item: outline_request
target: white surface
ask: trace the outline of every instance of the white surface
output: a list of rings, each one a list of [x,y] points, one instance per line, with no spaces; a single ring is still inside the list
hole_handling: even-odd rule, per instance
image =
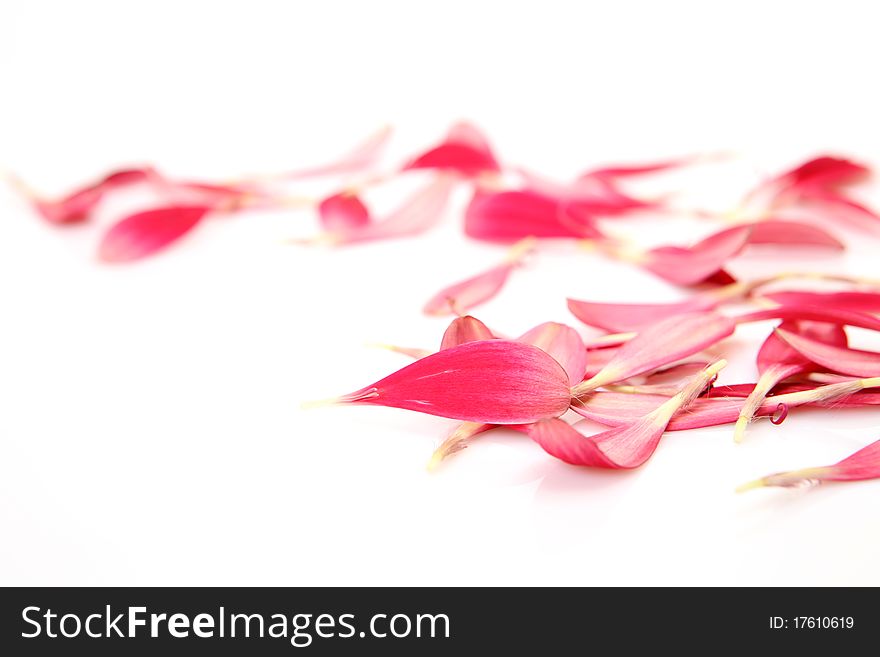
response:
[[[401,356],[363,347],[377,341],[429,347],[438,343],[445,322],[421,317],[419,306],[440,287],[489,264],[501,250],[463,240],[455,213],[429,237],[331,252],[284,246],[280,239],[313,227],[309,213],[258,214],[213,222],[164,256],[130,267],[102,267],[92,258],[100,230],[48,228],[5,189],[0,194],[0,446],[0,584],[880,584],[878,481],[802,492],[764,491],[736,497],[734,485],[775,470],[832,462],[879,437],[880,419],[874,412],[794,413],[781,428],[757,423],[742,446],[732,444],[730,427],[668,435],[646,468],[626,474],[579,470],[555,461],[519,435],[491,434],[431,475],[423,465],[452,422],[377,407],[299,411],[300,401],[354,390],[405,364]],[[458,117],[484,126],[503,159],[563,177],[593,164],[721,149],[744,154],[727,168],[675,178],[686,186],[705,179],[704,198],[731,200],[762,173],[828,149],[878,163],[880,101],[873,81],[880,50],[877,7],[867,2],[582,3],[249,2],[5,2],[0,10],[0,161],[46,191],[64,190],[118,163],[148,161],[176,174],[220,177],[318,162],[352,144],[386,121],[399,127],[390,160],[432,142]],[[542,254],[477,316],[513,334],[544,320],[570,321],[564,296],[638,301],[679,294],[646,275],[580,252]],[[876,275],[876,243],[862,239],[849,260],[825,260],[815,266]],[[724,380],[745,381],[765,327],[738,335],[736,363]],[[639,229],[646,241],[687,241],[696,235],[647,224]],[[128,198],[101,211],[104,225],[135,201]],[[735,269],[746,276],[757,272],[757,260],[745,259]]]

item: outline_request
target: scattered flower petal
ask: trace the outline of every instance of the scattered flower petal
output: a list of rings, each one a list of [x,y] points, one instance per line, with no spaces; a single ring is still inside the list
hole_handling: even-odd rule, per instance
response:
[[[582,238],[597,239],[603,237],[595,223],[594,217],[580,208],[565,202],[559,198],[528,190],[489,192],[477,189],[465,212],[465,233],[472,238],[487,241],[510,242],[528,237],[545,238]]]
[[[591,302],[572,299],[567,300],[569,310],[580,320],[587,325],[614,332],[636,331],[668,317],[690,312],[713,310],[722,303],[736,300],[742,296],[746,290],[746,286],[737,283],[696,294],[683,301],[667,303],[635,304]]]
[[[429,315],[463,314],[469,310],[492,299],[502,289],[513,270],[521,265],[523,258],[533,250],[534,240],[527,238],[513,247],[503,263],[477,275],[443,289],[432,297],[424,307],[422,311]]]
[[[667,365],[705,349],[733,333],[735,326],[733,320],[713,312],[688,313],[668,318],[644,329],[618,349],[611,361],[591,378],[575,386],[572,391],[572,397],[578,397],[595,389]]]
[[[836,250],[841,250],[845,248],[844,244],[828,232],[812,224],[788,220],[763,220],[752,225],[752,230],[749,240],[749,244],[768,245],[766,244],[824,247]]]
[[[139,168],[123,169],[111,172],[99,180],[74,191],[59,199],[50,200],[39,197],[31,191],[22,183],[16,181],[16,185],[28,196],[40,214],[48,221],[55,224],[67,224],[80,223],[88,220],[98,204],[110,190],[150,180],[158,176],[152,168]]]
[[[781,327],[775,330],[775,335],[806,360],[819,364],[832,372],[860,377],[873,377],[880,376],[880,353],[850,348],[846,346],[846,342],[829,343],[808,334],[799,334]]]
[[[780,328],[766,339],[758,353],[757,364],[760,375],[754,389],[747,398],[736,423],[734,438],[735,442],[741,442],[749,424],[766,397],[776,385],[787,378],[814,370],[814,362],[800,354],[779,337],[778,331],[785,329],[795,335],[801,335],[815,338],[821,343],[847,345],[847,335],[841,326],[836,324],[809,322],[783,322]]]
[[[126,262],[140,259],[159,251],[167,247],[195,228],[214,207],[190,204],[189,206],[171,206],[139,212],[129,216],[113,225],[105,234],[99,247],[99,257],[106,262]]]
[[[833,465],[808,468],[793,471],[776,473],[748,483],[737,488],[738,493],[756,488],[772,486],[790,488],[813,485],[830,481],[838,482],[867,480],[880,478],[880,439]]]
[[[489,146],[487,141],[476,128],[468,124],[458,124],[450,130],[444,142],[414,158],[405,166],[403,170],[420,169],[438,169],[452,171],[467,177],[473,177],[486,172],[500,172],[500,166]]]
[[[727,363],[722,360],[712,365],[695,377],[678,393],[647,414],[634,421],[588,437],[582,434],[574,427],[558,419],[544,419],[526,428],[528,435],[550,454],[570,464],[604,468],[629,469],[638,467],[646,462],[654,452],[671,419],[676,413],[692,403]]]
[[[711,235],[690,247],[666,246],[652,249],[645,254],[642,266],[668,281],[681,285],[694,285],[706,281],[721,272],[727,261],[740,253],[749,241],[754,227],[750,225],[744,225],[723,230]]]
[[[570,386],[566,372],[552,357],[534,346],[506,340],[489,340],[469,343],[441,351],[421,359],[369,386],[327,402],[343,404],[365,404],[395,407],[455,419],[488,424],[521,424],[561,415],[567,410],[570,399]]]
[[[841,292],[783,291],[764,293],[760,296],[782,305],[795,306],[799,305],[818,306],[826,306],[844,310],[862,313],[880,313],[880,293],[874,292],[845,291]]]
[[[323,229],[330,234],[339,234],[344,235],[362,228],[370,223],[370,214],[368,209],[356,194],[343,192],[326,197],[319,205],[318,212]]]

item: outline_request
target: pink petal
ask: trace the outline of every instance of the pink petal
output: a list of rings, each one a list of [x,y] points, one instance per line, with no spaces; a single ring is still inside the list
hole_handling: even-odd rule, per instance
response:
[[[323,229],[329,233],[346,234],[359,229],[370,223],[370,216],[369,211],[357,195],[352,193],[342,192],[325,198],[319,205],[318,211]]]
[[[702,282],[716,274],[722,269],[727,261],[738,254],[749,241],[753,228],[750,224],[723,230],[707,237],[691,247],[687,248],[674,246],[658,247],[647,252],[644,267],[668,281],[681,285],[692,285]]]
[[[733,318],[738,324],[772,319],[793,320],[805,320],[846,325],[880,331],[880,320],[868,314],[829,306],[811,305],[801,305],[785,305],[744,314]]]
[[[134,168],[115,171],[108,174],[100,180],[78,189],[66,196],[56,200],[49,200],[38,198],[32,196],[33,203],[42,216],[51,223],[60,224],[79,223],[88,220],[92,212],[108,191],[150,179],[156,175],[151,168]]]
[[[864,165],[842,158],[831,156],[818,156],[782,174],[775,179],[776,184],[789,188],[827,188],[859,182],[870,175],[870,169]]]
[[[452,177],[440,175],[413,195],[386,218],[358,226],[352,226],[344,232],[337,231],[330,236],[333,243],[351,243],[411,236],[425,232],[436,225],[442,217],[456,181]]]
[[[561,415],[567,410],[570,398],[570,388],[567,374],[559,364],[542,350],[530,345],[506,340],[488,340],[468,343],[427,356],[371,385],[332,401],[336,403],[365,404],[388,406],[472,422],[491,424],[521,424]]]
[[[538,238],[601,238],[592,216],[554,197],[527,190],[496,192],[486,192],[478,190],[474,195],[465,213],[465,231],[468,236],[480,240],[508,242],[531,236]]]
[[[689,165],[696,161],[699,158],[693,157],[680,158],[643,164],[613,166],[594,169],[582,175],[581,178],[595,178],[610,179],[625,178],[663,172],[673,169]]]
[[[621,215],[631,211],[658,207],[658,203],[635,198],[618,190],[612,179],[585,175],[570,183],[560,184],[536,175],[524,169],[517,169],[526,182],[526,191],[539,195],[557,199],[567,208],[575,207],[581,215],[589,215],[593,217],[608,217]]]
[[[777,413],[780,404],[788,408],[810,405],[837,408],[858,408],[868,406],[880,405],[880,393],[860,389],[866,382],[849,382],[824,386],[793,385],[785,384],[777,388],[783,393],[767,397],[753,415],[760,417],[769,417]],[[599,391],[572,404],[572,410],[590,420],[609,426],[618,426],[630,423],[654,410],[669,399],[664,395]],[[712,389],[711,396],[701,397],[693,401],[685,410],[674,415],[666,429],[674,431],[736,423],[747,397],[755,385],[742,385],[736,396],[726,396],[734,386],[720,386]],[[874,386],[880,385],[880,381],[873,380]]]
[[[444,142],[416,157],[404,166],[404,170],[419,169],[437,169],[453,171],[468,177],[476,176],[484,172],[500,172],[500,167],[485,138],[472,126],[464,124],[458,124],[451,129]]]
[[[99,247],[99,257],[106,262],[124,262],[136,260],[152,254],[165,248],[193,229],[213,208],[209,206],[170,206],[136,213],[116,223],[105,234]]]
[[[797,291],[779,291],[763,294],[761,296],[783,305],[798,305],[827,306],[843,310],[865,313],[880,313],[880,293],[851,291],[825,293],[821,292]]]
[[[837,250],[841,250],[845,248],[843,243],[829,233],[814,225],[806,223],[786,220],[764,220],[754,224],[749,240],[749,244],[770,244],[826,247]]]
[[[484,340],[490,340],[495,337],[487,326],[479,320],[471,316],[463,316],[454,319],[444,333],[441,343],[440,350],[444,350],[459,346],[466,343]]]
[[[668,318],[644,329],[620,348],[608,364],[591,378],[573,388],[571,396],[576,397],[595,389],[667,365],[705,349],[732,334],[735,328],[735,321],[716,313],[703,312],[699,313],[688,313]]]
[[[587,358],[587,352],[582,339],[578,333],[570,327],[560,323],[552,322],[546,322],[535,327],[519,337],[517,341],[533,345],[546,352],[562,365],[569,377],[569,381],[572,386],[582,381],[586,370]]]
[[[380,157],[391,135],[391,130],[390,126],[385,126],[347,154],[335,161],[320,166],[305,168],[289,172],[282,177],[289,180],[294,180],[343,174],[361,170],[369,167]]]
[[[856,481],[880,478],[880,441],[876,441],[846,458],[830,466],[822,466],[772,474],[739,487],[738,492],[766,486],[793,487],[812,485],[826,481]]]
[[[780,382],[795,375],[813,371],[814,363],[793,349],[774,332],[766,339],[758,353],[757,363],[760,376],[753,391],[748,396],[739,415],[734,434],[734,440],[740,442],[743,438],[747,427],[769,393]],[[839,344],[846,345],[847,335],[841,326],[834,324],[807,322],[783,322],[781,328],[786,328],[794,334],[809,336],[830,344]]]
[[[839,219],[857,228],[871,232],[877,232],[880,227],[880,215],[875,211],[865,205],[847,197],[835,190],[817,189],[811,189],[802,195],[802,200],[811,205],[819,207],[829,214],[829,218]]]
[[[513,247],[505,262],[477,275],[443,289],[432,297],[423,308],[423,312],[430,315],[462,314],[475,307],[492,299],[503,287],[507,281],[512,271],[520,265],[523,258],[532,250],[534,240],[526,239]]]
[[[816,339],[812,336],[799,334],[780,327],[774,332],[779,338],[805,358],[826,368],[830,371],[857,377],[873,377],[880,376],[880,353],[849,348],[844,345],[830,343]]]
[[[550,454],[570,464],[604,468],[627,469],[638,467],[647,461],[653,453],[674,414],[689,405],[714,378],[719,370],[726,364],[720,361],[692,379],[683,390],[648,413],[631,422],[588,437],[583,435],[574,427],[558,419],[548,419],[540,421],[527,428],[528,435]]]
[[[744,286],[737,284],[693,295],[684,301],[667,303],[637,304],[590,302],[571,299],[567,300],[569,310],[585,324],[613,332],[625,332],[638,330],[665,318],[684,313],[708,310],[712,310],[722,303],[739,299],[745,292]]]

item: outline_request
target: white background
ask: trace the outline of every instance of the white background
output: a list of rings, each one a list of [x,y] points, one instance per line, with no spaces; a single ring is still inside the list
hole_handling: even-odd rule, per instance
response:
[[[334,251],[289,246],[283,239],[315,230],[311,212],[255,213],[209,223],[165,255],[125,268],[95,262],[98,226],[60,230],[47,226],[5,188],[0,194],[0,576],[2,584],[312,584],[880,584],[878,482],[736,496],[734,485],[772,471],[832,462],[880,437],[880,420],[874,411],[797,412],[779,427],[757,422],[743,445],[732,444],[730,427],[668,435],[648,466],[632,474],[581,470],[555,461],[521,436],[500,432],[486,437],[432,474],[423,465],[453,422],[377,407],[299,411],[300,401],[349,392],[406,364],[404,357],[363,346],[371,341],[430,347],[437,345],[446,322],[421,316],[420,305],[440,287],[491,264],[503,251],[463,239],[456,210],[438,230],[421,238]],[[46,192],[62,192],[121,163],[151,162],[173,175],[219,178],[322,162],[388,122],[397,128],[389,163],[435,141],[452,121],[466,117],[485,128],[503,160],[564,178],[595,164],[723,150],[740,154],[730,164],[667,178],[659,188],[696,187],[700,203],[725,204],[768,172],[828,149],[878,164],[877,8],[870,2],[436,2],[6,2],[0,10],[0,162]],[[558,249],[539,254],[478,317],[512,335],[545,320],[570,321],[564,297],[628,301],[675,298],[681,293],[640,272],[581,252]],[[876,242],[860,238],[848,258],[773,262],[781,269],[804,267],[876,275]],[[739,333],[722,350],[735,360],[723,381],[754,379],[753,355],[769,324]],[[693,240],[700,227],[656,216],[633,226],[646,242]],[[97,222],[105,225],[141,202],[128,196],[103,207]],[[744,257],[734,268],[740,276],[758,275],[761,259]]]

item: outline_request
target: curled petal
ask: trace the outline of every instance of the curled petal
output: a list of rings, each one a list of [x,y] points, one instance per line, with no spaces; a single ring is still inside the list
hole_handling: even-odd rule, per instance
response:
[[[490,330],[483,322],[471,316],[463,316],[454,319],[444,333],[441,343],[440,350],[448,349],[459,346],[466,343],[484,340],[490,340],[495,337]]]
[[[880,441],[876,441],[846,458],[830,466],[822,466],[772,474],[741,486],[736,490],[740,492],[762,487],[773,486],[790,488],[810,485],[827,481],[854,481],[874,479],[880,477]]]
[[[557,362],[542,350],[530,345],[504,340],[489,340],[469,343],[441,351],[421,359],[369,386],[329,402],[333,403],[366,404],[395,407],[465,421],[490,424],[518,424],[561,415],[568,409],[570,388],[567,374]]]
[[[688,406],[725,365],[725,361],[719,361],[692,379],[683,390],[648,413],[634,421],[588,437],[583,435],[574,427],[558,419],[542,420],[527,428],[528,435],[550,454],[570,464],[605,468],[628,469],[640,466],[653,454],[661,437],[675,413]]]
[[[644,329],[618,349],[610,362],[591,378],[574,387],[572,396],[576,397],[608,384],[627,379],[631,377],[669,364],[698,352],[716,343],[733,333],[735,326],[733,320],[713,312],[688,313],[668,318]]]
[[[800,335],[796,333],[779,327],[775,332],[778,337],[807,360],[818,364],[830,371],[857,377],[871,377],[880,376],[880,353],[855,349],[838,344],[833,344],[816,339],[808,335]]]
[[[692,285],[706,281],[721,272],[727,261],[738,254],[749,241],[753,228],[750,224],[723,230],[708,237],[690,247],[667,246],[652,249],[645,254],[643,266],[664,279],[680,285]]]
[[[489,241],[510,242],[528,237],[547,238],[584,238],[597,239],[603,237],[595,223],[593,215],[585,211],[583,207],[571,205],[556,197],[529,190],[519,190],[496,192],[488,192],[477,190],[469,204],[465,216],[465,233],[472,238]]]
[[[195,228],[213,208],[209,206],[192,205],[188,206],[171,206],[144,211],[131,215],[112,226],[104,236],[99,247],[99,257],[106,262],[124,262],[136,260],[152,254],[165,248]]]
[[[468,177],[473,177],[485,172],[499,172],[500,167],[487,141],[476,128],[468,124],[456,124],[449,132],[444,142],[414,158],[403,169],[439,169],[453,171]]]
[[[533,345],[543,350],[561,364],[567,373],[572,386],[582,381],[585,373],[587,360],[587,352],[581,337],[574,329],[561,323],[547,322],[535,327],[519,337],[517,341]]]
[[[512,248],[505,262],[486,271],[448,287],[435,294],[422,309],[425,313],[431,315],[462,314],[470,309],[491,299],[501,290],[514,269],[520,265],[522,260],[532,249],[535,240],[527,238]]]

